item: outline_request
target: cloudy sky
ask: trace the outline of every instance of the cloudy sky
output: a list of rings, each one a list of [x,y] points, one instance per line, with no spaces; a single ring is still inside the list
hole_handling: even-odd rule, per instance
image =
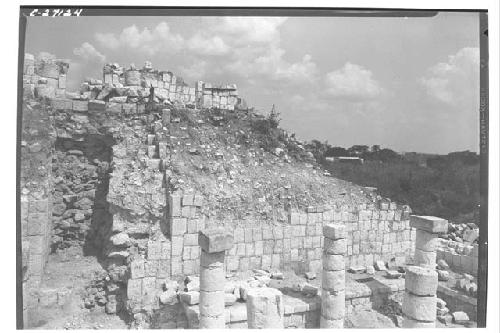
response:
[[[432,18],[260,17],[99,17],[55,18],[33,17],[28,18],[25,51],[31,53],[46,51],[71,60],[68,82],[75,89],[84,77],[101,77],[102,65],[106,62],[141,65],[148,59],[157,69],[173,71],[191,85],[197,80],[219,83],[237,83],[241,95],[252,106],[265,113],[275,104],[282,117],[282,126],[302,139],[327,141],[332,145],[348,147],[355,144],[378,145],[400,151],[440,153],[462,150],[478,151],[479,59],[479,16],[475,13],[442,13]]]

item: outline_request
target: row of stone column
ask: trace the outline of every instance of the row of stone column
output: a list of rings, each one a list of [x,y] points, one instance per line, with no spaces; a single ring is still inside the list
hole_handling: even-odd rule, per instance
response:
[[[405,280],[405,294],[403,302],[403,327],[414,328],[435,327],[438,276],[435,270],[436,262],[436,252],[439,234],[447,231],[447,221],[439,218],[423,216],[411,216],[411,226],[416,229],[416,242],[415,257],[416,265],[407,268]],[[225,328],[224,307],[224,286],[225,278],[224,259],[225,251],[231,249],[233,242],[233,237],[222,229],[214,229],[199,232],[198,244],[201,248],[200,269],[200,328]],[[347,236],[345,226],[337,224],[330,224],[323,227],[324,243],[322,261],[322,283],[320,328],[343,328],[345,316],[345,262],[344,258],[347,246]],[[284,309],[281,291],[271,288],[256,288],[249,291],[247,297],[247,317],[249,328],[283,328]]]

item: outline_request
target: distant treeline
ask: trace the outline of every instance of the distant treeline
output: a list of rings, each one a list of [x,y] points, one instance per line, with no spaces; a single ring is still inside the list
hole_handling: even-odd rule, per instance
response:
[[[409,204],[416,214],[433,215],[449,219],[455,222],[478,222],[479,186],[479,155],[469,151],[454,152],[444,155],[413,153],[400,154],[390,149],[382,148],[378,145],[369,146],[363,145],[355,145],[349,148],[331,146],[327,143],[323,143],[314,140],[306,145],[307,149],[312,152],[318,162],[335,177],[347,180],[360,185],[378,188],[380,194],[402,203]],[[337,163],[327,161],[326,157],[336,157],[338,156],[360,157],[364,159],[364,164]]]

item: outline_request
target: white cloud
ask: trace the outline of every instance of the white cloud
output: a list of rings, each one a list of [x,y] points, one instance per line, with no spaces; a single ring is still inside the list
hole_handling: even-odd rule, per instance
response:
[[[287,18],[281,17],[224,17],[221,23],[214,26],[213,30],[222,33],[236,37],[234,41],[237,44],[268,43],[273,43],[279,41],[280,34],[278,28],[281,25],[285,22]]]
[[[188,57],[182,58],[182,70],[188,77],[197,72],[215,76],[223,70],[248,79],[253,78],[277,80],[287,83],[313,82],[317,77],[318,68],[309,54],[304,54],[299,61],[291,61],[286,59],[286,52],[280,45],[280,27],[288,19],[280,17],[224,17],[210,18],[193,21],[193,25],[200,25],[192,29],[182,29],[180,34],[174,33],[166,22],[162,22],[153,28],[141,28],[134,25],[124,28],[119,34],[107,33],[96,33],[95,38],[101,45],[116,52],[134,50],[149,56],[165,54],[173,55],[182,53]]]
[[[79,47],[74,49],[73,52],[76,55],[80,57],[86,61],[93,62],[104,62],[106,58],[103,54],[98,51],[93,45],[87,42],[85,42]]]
[[[210,37],[204,36],[200,34],[196,34],[189,39],[187,43],[187,47],[192,51],[198,54],[203,55],[222,55],[227,54],[230,50],[229,46],[226,43],[220,36],[214,36]]]
[[[181,66],[180,69],[181,74],[187,78],[195,80],[202,80],[205,75],[206,75],[207,71],[208,65],[207,61],[201,60],[200,61],[196,61],[190,66]]]
[[[477,98],[479,89],[479,49],[467,47],[460,50],[455,55],[450,55],[447,62],[439,63],[429,68],[426,75],[418,80],[421,85],[426,89],[427,94],[444,103],[450,105],[459,105],[465,102],[476,102],[473,98]]]
[[[358,65],[347,62],[341,69],[327,73],[325,78],[326,92],[330,95],[338,98],[366,100],[375,98],[381,95],[384,91],[379,82],[372,78],[372,72]]]
[[[123,29],[119,35],[116,35],[112,33],[96,33],[95,38],[102,46],[115,50],[119,48],[126,48],[140,51],[149,55],[153,55],[161,51],[166,52],[174,52],[180,50],[185,44],[184,38],[180,35],[171,32],[170,28],[166,22],[161,22],[156,27],[151,30],[146,27],[142,31],[135,25]]]

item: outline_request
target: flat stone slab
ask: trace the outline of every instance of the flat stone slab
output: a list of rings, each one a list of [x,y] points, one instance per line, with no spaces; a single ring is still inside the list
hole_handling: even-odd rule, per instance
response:
[[[420,230],[426,231],[430,233],[444,233],[448,232],[448,221],[444,219],[432,216],[424,216],[410,215],[410,227]]]
[[[233,246],[233,236],[220,227],[215,229],[210,229],[199,231],[198,238],[198,243],[202,250],[208,253],[212,253],[221,252],[228,250]]]

